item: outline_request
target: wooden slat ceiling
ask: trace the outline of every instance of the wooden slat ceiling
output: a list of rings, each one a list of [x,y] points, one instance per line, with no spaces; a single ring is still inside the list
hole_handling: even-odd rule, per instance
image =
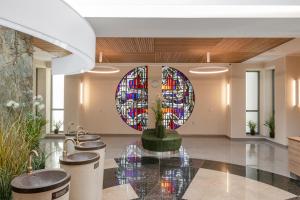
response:
[[[197,63],[206,62],[206,52],[211,52],[211,62],[216,63],[240,63],[256,56],[268,50],[287,42],[293,38],[213,38],[97,38],[96,53],[96,63],[99,59],[99,53],[103,51],[103,63]]]
[[[99,53],[103,52],[103,63],[206,63],[206,53],[211,52],[211,63],[240,63],[256,56],[266,51],[276,47],[291,40],[293,38],[100,38],[98,37],[96,41],[96,62],[99,62]],[[34,37],[33,39],[33,45],[41,49],[56,55],[67,55],[71,53],[62,48]]]
[[[53,54],[59,56],[69,55],[71,53],[66,50],[62,48],[51,43],[45,41],[38,38],[34,38],[36,37],[32,38],[32,44],[40,49],[41,49],[48,52]]]

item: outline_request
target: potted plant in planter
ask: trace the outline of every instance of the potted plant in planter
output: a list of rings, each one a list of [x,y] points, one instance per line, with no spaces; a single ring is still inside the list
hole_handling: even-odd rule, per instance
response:
[[[181,145],[182,141],[182,139],[180,135],[174,130],[170,130],[165,128],[163,124],[163,116],[162,103],[161,99],[157,99],[155,105],[151,108],[155,115],[155,128],[145,129],[143,132],[141,140],[142,140],[142,144],[144,149],[152,151],[159,152],[178,151]]]
[[[157,98],[155,107],[153,107],[151,108],[155,115],[156,122],[155,123],[156,134],[158,138],[163,138],[165,137],[165,133],[166,131],[164,126],[163,125],[163,119],[162,104],[160,99],[158,99]]]
[[[250,120],[250,122],[249,120],[247,126],[248,126],[250,130],[250,134],[253,135],[257,134],[256,133],[256,131],[255,130],[257,125],[256,124],[256,123]]]
[[[269,120],[266,121],[264,125],[269,128],[269,134],[270,138],[274,138],[275,136],[275,122],[274,115],[272,115]]]
[[[57,134],[58,134],[61,127],[63,123],[60,121],[56,122],[54,124],[54,133]]]

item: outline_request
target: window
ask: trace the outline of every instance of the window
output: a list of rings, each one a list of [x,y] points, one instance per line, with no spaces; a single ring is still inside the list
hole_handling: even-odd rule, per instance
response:
[[[52,78],[52,100],[51,119],[51,129],[53,132],[54,128],[54,124],[58,122],[63,122],[64,120],[64,75],[53,75]],[[62,125],[59,131],[63,131],[64,129],[63,125]]]
[[[250,131],[248,126],[247,125],[249,121],[256,123],[256,132],[259,133],[259,107],[260,107],[259,103],[260,95],[259,96],[260,89],[259,91],[260,83],[260,75],[259,71],[247,71],[246,74],[246,132],[249,133]]]
[[[275,116],[275,69],[273,69],[271,70],[272,74],[272,115]]]

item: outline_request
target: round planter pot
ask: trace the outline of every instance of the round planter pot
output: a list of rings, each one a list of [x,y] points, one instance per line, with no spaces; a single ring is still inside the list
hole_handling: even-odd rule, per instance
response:
[[[250,131],[250,135],[254,136],[256,133],[255,131]]]
[[[176,131],[166,130],[165,136],[166,137],[162,138],[157,137],[156,129],[147,129],[149,130],[145,130],[142,135],[142,140],[143,148],[147,150],[158,152],[176,151],[179,150],[179,149],[181,145],[182,139],[181,137]]]

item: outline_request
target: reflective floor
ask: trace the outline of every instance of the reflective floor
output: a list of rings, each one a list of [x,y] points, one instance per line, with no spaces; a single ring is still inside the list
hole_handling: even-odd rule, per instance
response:
[[[289,176],[288,165],[288,155],[287,148],[264,141],[233,141],[226,138],[221,138],[215,137],[211,138],[205,137],[183,137],[183,145],[191,158],[196,158],[208,160],[212,160],[235,164],[259,169],[286,176]],[[125,148],[139,139],[139,136],[119,136],[104,136],[103,140],[107,145],[106,158],[119,158],[122,154]],[[49,152],[53,152],[48,161],[48,166],[56,167],[59,155],[61,155],[63,144],[63,140],[56,140],[48,139],[43,142],[48,153]]]
[[[113,136],[101,138],[107,145],[106,158],[104,176],[104,187],[103,200],[139,199],[152,200],[171,199],[210,200],[214,199],[219,200],[229,199],[234,200],[254,200],[259,199],[267,200],[296,199],[300,192],[300,182],[288,177],[287,162],[287,148],[264,142],[249,142],[231,141],[225,138],[211,138],[189,137],[183,138],[183,146],[178,152],[159,154],[147,151],[142,148],[137,137],[128,136],[118,137]],[[60,167],[57,162],[62,150],[62,140],[45,139],[42,144],[47,152],[54,152],[47,158],[47,167]],[[271,173],[277,171],[280,173]]]

